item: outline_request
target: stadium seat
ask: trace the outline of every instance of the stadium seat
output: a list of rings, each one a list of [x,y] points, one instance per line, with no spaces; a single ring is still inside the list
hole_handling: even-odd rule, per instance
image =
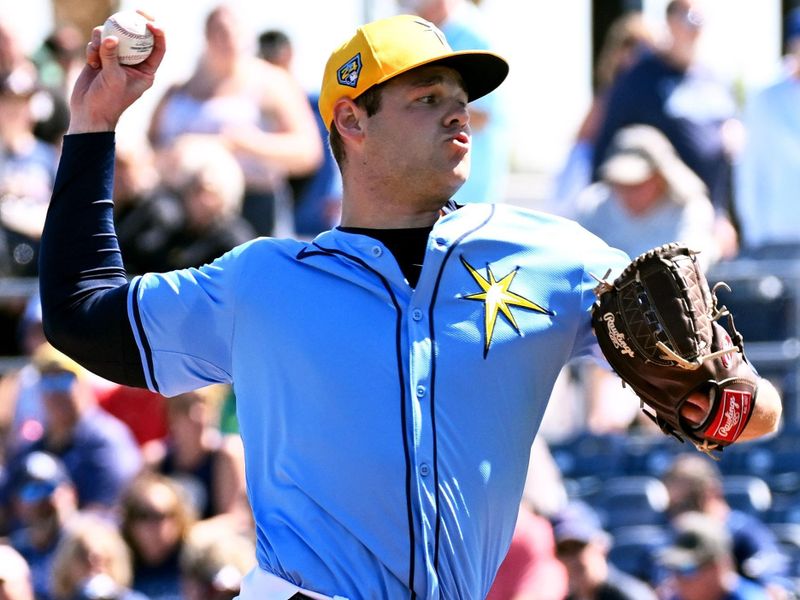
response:
[[[789,558],[790,572],[790,576],[799,580],[800,584],[800,522],[787,522],[785,523],[773,523],[769,525],[770,528],[775,535],[781,547]]]
[[[653,585],[660,580],[659,571],[656,561],[656,553],[668,544],[670,537],[669,529],[665,526],[651,525],[619,527],[614,533],[612,546],[608,556],[610,562],[619,569]]]
[[[741,269],[737,269],[737,262],[728,263],[711,270],[708,274],[709,285],[713,285],[719,281],[723,281],[730,287],[731,293],[721,287],[718,293],[718,299],[721,305],[726,306],[734,316],[736,326],[747,342],[781,341],[796,336],[797,328],[797,296],[795,285],[790,281],[766,270],[752,272],[750,261],[741,263]]]
[[[607,479],[603,484],[601,492],[595,497],[594,506],[600,516],[606,530],[613,534],[618,528],[634,525],[663,525],[666,521],[666,511],[668,500],[667,490],[663,483],[657,478],[649,476],[620,476]]]
[[[625,465],[624,474],[629,475],[647,475],[657,477],[661,477],[674,459],[675,455],[691,447],[680,443],[677,439],[656,433],[646,435],[634,435],[627,437],[625,445]]]
[[[588,433],[581,433],[567,440],[550,444],[550,451],[564,478],[577,479],[583,477],[606,477],[620,474],[624,472],[624,437],[619,435],[596,435]]]
[[[756,476],[740,475],[729,475],[722,477],[723,489],[726,500],[732,508],[762,518],[769,510],[772,504],[772,496],[768,484],[761,478]]]

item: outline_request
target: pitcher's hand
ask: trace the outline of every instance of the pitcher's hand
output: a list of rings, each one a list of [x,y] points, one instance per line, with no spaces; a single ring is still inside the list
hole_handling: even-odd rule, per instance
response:
[[[151,21],[147,24],[154,37],[154,45],[151,55],[144,61],[136,65],[120,65],[118,58],[118,40],[114,35],[101,41],[101,27],[97,27],[93,30],[91,40],[87,46],[87,61],[75,84],[70,102],[71,119],[68,134],[79,133],[113,131],[122,113],[148,89],[152,86],[156,72],[164,56],[166,48],[164,32],[152,20],[148,15],[141,13]]]
[[[710,409],[711,403],[709,397],[704,394],[698,393],[692,393],[687,399],[681,408],[680,412],[681,416],[694,426],[699,426],[706,418]]]

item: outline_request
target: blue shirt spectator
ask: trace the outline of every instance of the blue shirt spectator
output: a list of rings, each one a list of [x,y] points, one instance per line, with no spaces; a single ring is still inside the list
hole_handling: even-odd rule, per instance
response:
[[[759,584],[781,590],[792,584],[787,583],[788,560],[780,548],[775,537],[766,525],[754,516],[731,508],[725,497],[720,471],[710,460],[698,454],[679,454],[664,474],[663,478],[669,497],[668,511],[673,521],[677,522],[686,513],[701,513],[713,519],[718,529],[726,533],[729,538],[732,567],[743,577]]]
[[[63,536],[64,526],[77,512],[77,501],[74,486],[63,462],[53,455],[43,452],[32,452],[8,473],[4,503],[10,510],[13,521],[9,537],[10,543],[28,563],[33,587],[37,600],[46,600],[50,598],[50,580],[55,551]]]
[[[772,247],[776,256],[786,256],[786,245],[800,249],[800,232],[796,215],[796,190],[800,188],[800,116],[797,109],[800,104],[800,7],[790,13],[786,25],[789,72],[786,77],[754,95],[746,104],[743,121],[746,129],[746,142],[736,165],[736,207],[739,218],[744,249],[762,254],[769,253]]]
[[[665,549],[660,556],[660,561],[670,574],[670,578],[665,586],[662,597],[672,600],[768,600],[769,596],[766,589],[757,583],[741,577],[735,571],[732,558],[732,544],[730,536],[718,524],[713,518],[698,512],[687,512],[677,519],[675,526],[675,536],[671,545]]]
[[[57,456],[65,465],[70,478],[76,487],[79,507],[106,510],[112,508],[127,483],[142,467],[141,453],[128,427],[117,419],[96,406],[93,392],[86,380],[87,372],[46,343],[33,356],[33,363],[41,374],[40,382],[45,416],[43,437],[20,449],[9,461],[9,471],[13,472],[32,452],[45,451]]]
[[[672,64],[660,54],[649,53],[628,71],[621,76],[610,92],[605,121],[600,132],[593,160],[596,170],[602,164],[614,134],[623,127],[637,123],[650,125],[662,131],[673,145],[681,158],[707,185],[713,202],[718,209],[727,206],[730,189],[729,183],[730,167],[726,157],[722,134],[722,124],[734,116],[736,108],[733,98],[728,89],[708,70],[700,66],[682,68]]]

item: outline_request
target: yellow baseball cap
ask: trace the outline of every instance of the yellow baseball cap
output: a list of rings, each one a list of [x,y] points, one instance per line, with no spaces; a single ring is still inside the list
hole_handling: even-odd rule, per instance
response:
[[[470,101],[484,96],[499,86],[507,75],[509,67],[505,59],[494,53],[480,50],[453,51],[442,32],[434,25],[421,17],[409,15],[398,15],[369,23],[358,28],[355,35],[332,53],[325,67],[319,101],[319,111],[328,129],[332,124],[334,103],[345,96],[354,99],[370,88],[417,67],[434,63],[450,67],[459,72],[465,84]]]

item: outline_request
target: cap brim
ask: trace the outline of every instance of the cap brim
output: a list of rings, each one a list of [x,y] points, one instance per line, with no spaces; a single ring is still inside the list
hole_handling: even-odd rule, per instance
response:
[[[460,74],[464,82],[470,102],[487,95],[501,85],[508,75],[509,66],[505,59],[498,55],[488,51],[470,50],[468,51],[459,51],[415,63],[401,70],[395,72],[389,77],[377,81],[374,85],[382,83],[417,68],[432,65],[443,65],[454,69]]]
[[[20,500],[26,503],[36,503],[50,497],[57,487],[56,482],[36,481],[24,484],[18,491],[17,496]]]
[[[45,393],[50,393],[67,392],[71,390],[73,385],[77,380],[77,375],[70,371],[65,371],[61,372],[52,372],[43,374],[40,378],[39,385],[40,390]]]
[[[612,183],[626,185],[638,185],[653,176],[655,169],[644,157],[629,153],[620,153],[610,158],[600,166],[599,172],[602,178]]]
[[[505,59],[491,52],[477,51],[463,51],[454,53],[447,57],[434,60],[429,64],[441,64],[452,68],[460,74],[465,84],[468,95],[469,101],[473,101],[488,94],[500,86],[507,76],[509,71],[509,66]]]
[[[660,565],[669,570],[683,572],[692,571],[700,567],[703,562],[697,552],[689,549],[676,547],[668,547],[661,551],[657,556],[657,560]]]

